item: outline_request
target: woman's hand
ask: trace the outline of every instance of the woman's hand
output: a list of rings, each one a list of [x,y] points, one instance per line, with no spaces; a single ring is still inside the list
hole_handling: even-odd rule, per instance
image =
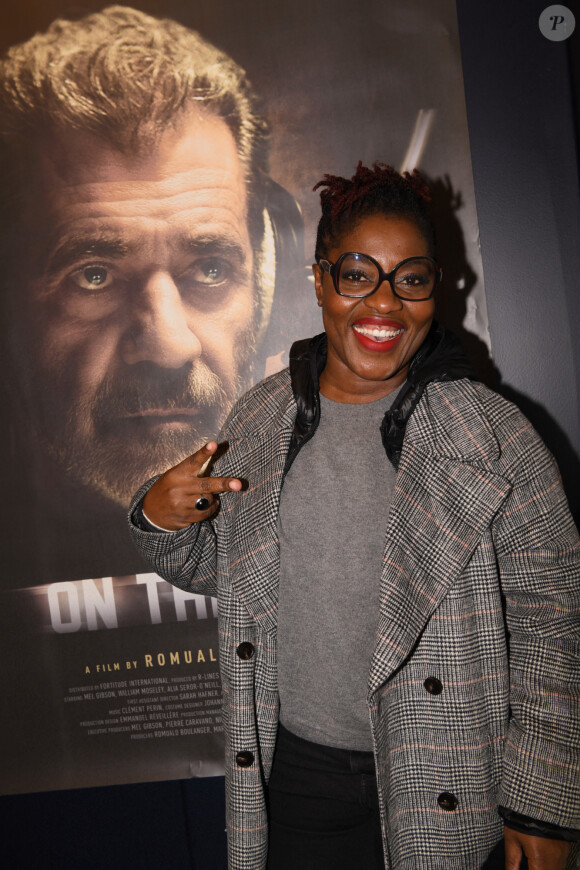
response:
[[[243,483],[238,479],[226,477],[202,477],[204,467],[219,447],[215,441],[210,441],[198,451],[164,473],[146,493],[143,503],[143,511],[150,522],[166,530],[178,530],[196,522],[210,518],[219,508],[219,493],[229,491],[240,491]],[[201,509],[195,505],[203,497],[209,502],[206,508]]]
[[[565,870],[567,856],[570,846],[568,842],[524,834],[505,827],[504,831],[505,849],[505,870],[518,870],[522,856],[525,855],[528,861],[529,870]]]

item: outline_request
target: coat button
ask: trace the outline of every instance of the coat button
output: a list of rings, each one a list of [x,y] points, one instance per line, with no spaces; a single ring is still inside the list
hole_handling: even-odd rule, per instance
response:
[[[444,792],[438,796],[437,801],[439,805],[443,810],[448,811],[452,811],[456,809],[458,805],[458,801],[456,797],[452,793]]]
[[[433,695],[437,695],[441,693],[443,689],[443,684],[438,678],[434,677],[428,677],[424,682],[424,686],[427,692]]]
[[[254,645],[251,643],[246,641],[239,644],[236,650],[238,657],[243,660],[248,660],[253,656],[254,652]]]
[[[254,761],[254,754],[249,751],[242,751],[237,753],[235,759],[237,765],[244,768],[251,766]]]

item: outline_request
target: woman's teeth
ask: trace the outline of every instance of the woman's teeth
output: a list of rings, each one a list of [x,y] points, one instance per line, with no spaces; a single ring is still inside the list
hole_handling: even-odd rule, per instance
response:
[[[353,327],[356,332],[369,338],[379,343],[388,341],[393,339],[399,335],[405,330],[401,329],[397,329],[391,328],[356,325]]]

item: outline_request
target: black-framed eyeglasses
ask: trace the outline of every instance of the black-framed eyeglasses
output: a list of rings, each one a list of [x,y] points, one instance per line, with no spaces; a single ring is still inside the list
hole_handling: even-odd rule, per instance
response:
[[[376,260],[368,255],[355,252],[344,252],[334,264],[324,259],[319,260],[319,266],[332,277],[335,290],[339,295],[351,298],[362,298],[372,295],[384,281],[388,281],[395,296],[406,301],[425,301],[432,297],[436,287],[442,276],[442,271],[432,257],[411,257],[403,260],[387,273]]]

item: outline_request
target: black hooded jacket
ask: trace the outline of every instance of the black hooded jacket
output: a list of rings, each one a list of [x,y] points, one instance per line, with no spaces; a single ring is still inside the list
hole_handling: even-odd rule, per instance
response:
[[[410,362],[407,379],[393,406],[386,412],[381,425],[381,435],[387,456],[396,470],[400,458],[407,422],[419,401],[427,384],[432,381],[448,381],[476,377],[458,339],[441,325],[434,321],[425,340]],[[298,341],[293,344],[290,353],[290,369],[293,391],[298,410],[286,465],[287,471],[301,447],[316,431],[320,418],[319,377],[325,366],[327,355],[327,338],[324,332],[312,338]]]

